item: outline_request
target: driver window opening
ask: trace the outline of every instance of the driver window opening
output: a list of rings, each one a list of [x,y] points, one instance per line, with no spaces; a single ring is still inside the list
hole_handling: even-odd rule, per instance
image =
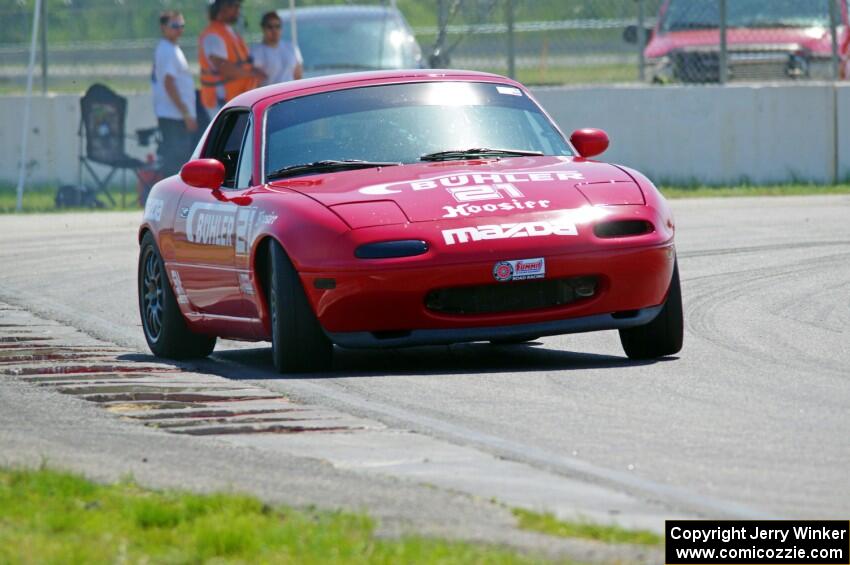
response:
[[[216,159],[223,163],[225,167],[225,178],[222,188],[236,188],[237,167],[246,129],[249,123],[250,113],[246,111],[225,113],[221,118],[212,142],[205,152],[204,157]]]
[[[245,189],[251,187],[252,179],[254,154],[253,149],[253,139],[252,124],[249,123],[245,133],[239,162],[235,187],[237,189]]]

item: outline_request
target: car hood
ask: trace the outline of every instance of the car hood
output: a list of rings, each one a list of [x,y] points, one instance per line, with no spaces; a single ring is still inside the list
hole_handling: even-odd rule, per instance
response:
[[[828,28],[813,27],[815,28],[774,28],[758,29],[730,28],[727,33],[727,41],[731,49],[740,48],[755,47],[763,49],[773,47],[785,50],[804,50],[817,55],[828,56],[831,52],[831,38]],[[720,34],[718,29],[696,30],[671,32],[655,35],[646,50],[646,56],[652,58],[662,57],[677,49],[695,49],[709,47],[717,48],[720,43]]]
[[[591,205],[645,204],[643,194],[631,176],[616,166],[582,159],[549,156],[426,163],[331,173],[276,181],[268,185],[270,189],[288,189],[302,193],[337,211],[345,207],[348,217],[356,216],[353,227],[386,223],[376,216],[391,214],[383,203],[395,203],[388,206],[402,211],[406,219],[412,222],[430,221],[475,216],[504,216],[542,211],[573,209]],[[351,212],[360,208],[360,213]]]

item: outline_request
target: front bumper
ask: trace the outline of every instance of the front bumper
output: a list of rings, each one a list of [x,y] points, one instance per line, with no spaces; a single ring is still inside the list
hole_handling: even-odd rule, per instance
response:
[[[629,328],[644,325],[655,319],[662,309],[663,305],[652,307],[630,312],[626,315],[603,314],[545,322],[506,326],[466,328],[450,328],[419,330],[413,330],[399,334],[385,334],[369,332],[326,333],[331,341],[342,347],[351,348],[387,348],[430,345],[438,345],[499,339],[530,339],[554,335]]]
[[[378,271],[326,273],[301,273],[302,281],[319,320],[331,340],[340,345],[354,347],[389,347],[430,343],[446,343],[503,337],[534,336],[630,327],[651,321],[656,308],[665,301],[672,275],[675,255],[672,241],[652,246],[564,255],[546,256],[546,278],[593,277],[599,282],[592,297],[553,307],[483,314],[450,314],[430,310],[426,305],[426,296],[435,289],[481,285],[526,284],[522,282],[497,283],[492,271],[497,261],[532,258],[533,254],[516,257],[493,254],[493,258],[464,264],[388,268]],[[330,279],[335,287],[322,289]]]
[[[753,47],[749,49],[731,48],[727,55],[727,80],[732,81],[780,81],[805,79],[810,80],[829,80],[833,78],[832,60],[825,57],[799,53],[793,50],[772,50],[768,48]],[[720,79],[720,54],[716,47],[712,48],[675,50],[663,57],[646,61],[651,82],[664,84],[673,82],[694,83],[717,83]]]

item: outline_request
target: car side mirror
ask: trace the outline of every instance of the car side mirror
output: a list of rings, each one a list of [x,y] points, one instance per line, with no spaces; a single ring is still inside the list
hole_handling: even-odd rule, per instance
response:
[[[586,158],[594,157],[603,153],[608,149],[610,142],[607,133],[600,129],[587,128],[576,130],[570,137],[571,142],[578,152],[581,157]]]
[[[225,179],[225,166],[220,161],[213,159],[198,159],[187,163],[181,168],[180,176],[183,182],[193,187],[215,190],[221,187]]]

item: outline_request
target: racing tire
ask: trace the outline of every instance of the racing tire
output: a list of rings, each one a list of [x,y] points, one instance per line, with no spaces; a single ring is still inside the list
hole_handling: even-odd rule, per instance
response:
[[[140,250],[138,270],[138,292],[140,315],[146,340],[151,351],[158,357],[180,360],[207,357],[214,349],[217,337],[194,333],[190,331],[180,310],[169,281],[163,260],[152,234],[148,232],[143,238]]]
[[[310,305],[298,274],[289,258],[281,246],[276,241],[269,244],[269,261],[270,269],[268,285],[268,300],[272,331],[272,350],[274,366],[281,373],[309,373],[326,371],[332,366],[333,345],[324,333]]]
[[[680,280],[677,262],[674,268],[667,299],[661,311],[653,321],[643,326],[619,330],[621,344],[628,358],[638,360],[653,359],[676,354],[682,349],[684,327]]]

